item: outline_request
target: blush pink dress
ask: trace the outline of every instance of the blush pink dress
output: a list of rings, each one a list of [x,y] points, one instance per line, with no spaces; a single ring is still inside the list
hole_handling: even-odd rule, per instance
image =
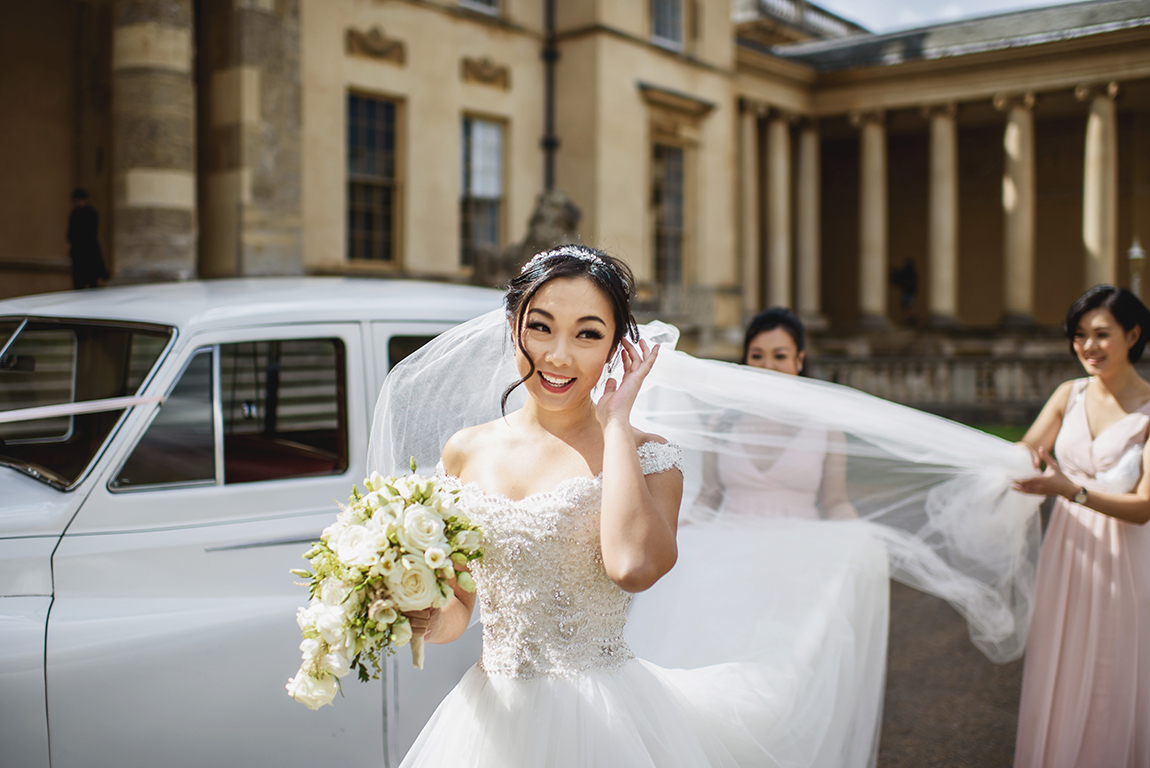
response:
[[[1129,524],[1058,497],[1043,543],[1038,566],[1035,606],[1026,653],[1014,768],[1150,768],[1150,525]],[[1150,403],[1092,437],[1086,419],[1084,391],[1087,379],[1075,382],[1054,449],[1063,472],[1086,489],[1123,493],[1132,491],[1139,477],[1140,455],[1150,424]]]

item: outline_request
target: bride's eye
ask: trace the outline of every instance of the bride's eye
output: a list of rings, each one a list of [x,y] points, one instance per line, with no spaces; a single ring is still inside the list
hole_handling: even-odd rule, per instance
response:
[[[583,329],[578,335],[582,338],[586,338],[600,340],[604,338],[604,334],[598,330],[594,329]]]
[[[533,321],[528,323],[526,327],[530,330],[538,331],[543,332],[549,332],[549,328],[546,324],[537,321]]]

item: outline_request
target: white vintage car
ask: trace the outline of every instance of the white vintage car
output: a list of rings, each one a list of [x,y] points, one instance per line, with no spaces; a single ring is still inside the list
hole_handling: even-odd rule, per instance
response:
[[[20,768],[339,765],[377,768],[396,765],[441,697],[478,657],[477,627],[452,646],[429,648],[425,672],[414,671],[405,652],[391,658],[382,680],[362,684],[348,677],[334,706],[314,713],[288,697],[284,685],[300,664],[295,611],[308,597],[289,573],[363,475],[375,396],[390,365],[441,331],[499,305],[499,293],[478,288],[404,281],[307,278],[194,282],[63,293],[0,301],[0,765]]]

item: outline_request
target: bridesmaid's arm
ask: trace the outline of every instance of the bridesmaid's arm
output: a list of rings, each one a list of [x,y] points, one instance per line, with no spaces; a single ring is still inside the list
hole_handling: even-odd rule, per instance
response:
[[[1019,443],[1030,451],[1036,469],[1040,467],[1038,452],[1042,448],[1048,452],[1052,451],[1064,417],[1070,393],[1075,381],[1071,380],[1063,383],[1056,389]]]
[[[1093,490],[1088,490],[1085,506],[1099,513],[1133,524],[1141,525],[1150,521],[1150,450],[1143,454],[1142,475],[1134,491],[1126,494],[1119,494]],[[1039,448],[1039,457],[1048,465],[1042,475],[1016,482],[1015,488],[1023,492],[1042,495],[1059,495],[1071,501],[1081,488],[1063,473],[1058,465],[1044,448]]]

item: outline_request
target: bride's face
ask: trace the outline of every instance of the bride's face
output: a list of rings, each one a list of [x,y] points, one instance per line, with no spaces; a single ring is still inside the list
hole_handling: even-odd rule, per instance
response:
[[[599,379],[610,354],[614,330],[613,310],[609,300],[591,280],[581,278],[557,278],[547,283],[538,291],[529,304],[523,320],[522,341],[535,366],[535,373],[524,382],[529,394],[541,405],[549,409],[561,409],[579,404],[588,397]],[[532,366],[516,344],[516,361],[520,376],[527,376]]]
[[[798,350],[795,342],[790,333],[780,326],[770,330],[761,332],[753,338],[747,350],[747,365],[766,369],[797,376],[802,369],[805,353]]]

